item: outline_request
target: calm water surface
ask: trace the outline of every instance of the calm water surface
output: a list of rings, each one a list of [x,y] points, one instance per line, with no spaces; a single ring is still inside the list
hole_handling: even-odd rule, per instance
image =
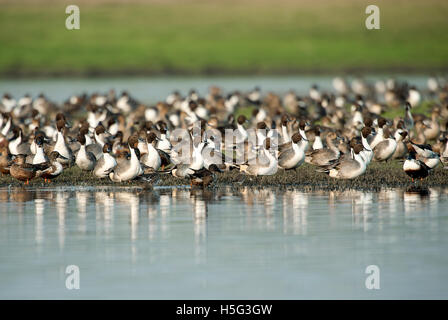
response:
[[[86,93],[90,94],[95,92],[104,93],[111,89],[115,89],[118,94],[123,90],[128,90],[131,95],[143,102],[152,103],[165,99],[173,90],[177,90],[184,95],[188,94],[190,89],[195,89],[204,96],[212,85],[220,86],[226,93],[234,90],[245,91],[251,90],[257,85],[265,92],[271,91],[282,94],[292,89],[300,95],[307,94],[312,85],[317,84],[322,90],[332,90],[332,76],[321,75],[317,76],[300,76],[242,76],[230,77],[171,77],[113,78],[66,78],[22,79],[0,79],[0,93],[9,92],[17,99],[27,93],[34,97],[41,93],[43,93],[52,100],[60,103],[66,100],[72,95]],[[401,81],[406,81],[421,88],[426,89],[428,76],[416,75],[395,75],[394,78]],[[389,79],[388,75],[370,75],[362,78],[369,82]],[[348,80],[353,79],[351,76]]]
[[[0,298],[63,298],[209,299],[218,298],[246,299],[371,298],[448,298],[447,280],[448,216],[448,190],[430,189],[424,194],[409,193],[402,190],[388,190],[380,193],[350,192],[314,192],[242,189],[237,191],[227,188],[210,191],[163,188],[147,191],[122,189],[64,188],[29,190],[0,188]],[[377,265],[380,269],[380,290],[367,290],[365,286],[367,265]],[[80,290],[67,290],[65,269],[69,264],[80,267]]]

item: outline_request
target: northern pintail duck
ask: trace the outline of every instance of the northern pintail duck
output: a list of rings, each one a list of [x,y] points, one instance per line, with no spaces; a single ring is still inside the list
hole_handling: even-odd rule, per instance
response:
[[[24,141],[23,136],[22,129],[18,127],[14,127],[12,131],[13,136],[10,138],[8,147],[11,154],[15,155],[20,154],[24,154],[28,155],[31,154],[30,145],[27,141]]]
[[[404,120],[405,128],[409,131],[411,131],[414,127],[414,120],[411,111],[412,107],[410,103],[408,102],[406,102],[405,109],[405,113]]]
[[[135,178],[143,172],[141,165],[136,152],[136,149],[138,149],[138,140],[137,136],[131,136],[128,140],[130,151],[131,156],[130,159],[119,163],[113,170],[109,175],[110,179],[114,182],[120,182],[133,180]]]
[[[280,152],[278,156],[278,164],[280,168],[287,169],[294,169],[301,165],[304,161],[305,155],[303,148],[299,145],[302,139],[300,133],[295,133],[292,137],[292,142],[291,147],[285,150]]]
[[[13,163],[10,168],[10,175],[17,180],[24,181],[28,184],[30,180],[40,176],[44,170],[48,168],[47,164],[39,165],[35,165],[24,162],[26,161],[26,155],[18,154],[15,159]]]
[[[159,139],[158,139],[156,134],[153,132],[149,132],[151,133],[148,133],[146,138],[147,146],[147,152],[143,154],[142,155],[141,159],[141,163],[145,166],[153,170],[153,171],[157,171],[160,168],[162,161],[158,151],[155,146]]]
[[[361,152],[364,148],[361,144],[356,144],[352,150],[352,157],[345,157],[341,161],[337,161],[334,163],[324,167],[318,170],[319,172],[323,172],[327,173],[330,177],[340,179],[352,179],[357,177],[363,174],[366,170],[366,166],[365,159],[362,157]]]
[[[432,150],[432,147],[428,144],[425,145],[421,144],[417,144],[411,141],[410,142],[410,143],[417,154],[417,158],[424,163],[431,169],[434,169],[440,162],[440,158],[439,154],[438,154]]]
[[[41,164],[47,167],[46,169],[42,171],[41,178],[43,178],[45,182],[51,182],[51,180],[59,176],[63,172],[63,168],[62,164],[58,161],[58,159],[67,160],[61,155],[56,151],[52,151],[49,156],[49,161]]]
[[[378,143],[373,149],[374,156],[373,159],[375,161],[386,161],[390,159],[395,152],[397,147],[397,143],[395,139],[389,135],[391,134],[387,128],[383,130],[383,140]]]
[[[94,154],[93,153],[86,150],[86,142],[85,135],[83,134],[79,134],[77,138],[77,139],[81,146],[76,156],[75,164],[82,170],[89,171],[95,170],[94,169],[96,165],[96,158]]]
[[[306,153],[305,162],[315,165],[320,166],[325,166],[330,164],[334,162],[338,159],[340,155],[340,151],[336,145],[335,146],[335,141],[340,140],[336,133],[332,132],[329,132],[326,137],[327,148],[323,148]]]
[[[99,178],[104,178],[109,176],[109,175],[112,171],[117,165],[117,161],[116,160],[110,153],[112,151],[112,147],[110,143],[106,143],[103,147],[103,151],[102,155],[97,161],[95,167],[93,171],[94,175]]]
[[[261,149],[260,152],[261,157],[268,160],[260,160],[260,156],[257,160],[249,161],[254,163],[248,163],[240,166],[240,171],[246,173],[250,175],[260,176],[265,175],[274,175],[277,171],[278,165],[278,161],[276,157],[272,155],[269,149],[271,148],[271,142],[270,138],[266,138],[264,145]]]
[[[66,122],[63,120],[58,120],[57,123],[57,138],[53,150],[58,152],[63,158],[58,158],[58,161],[62,164],[67,166],[71,166],[73,164],[74,160],[74,156],[72,151],[68,145],[66,141],[65,132],[66,126]]]
[[[429,174],[430,168],[423,162],[417,159],[416,160],[416,155],[415,151],[411,150],[408,155],[407,159],[404,161],[403,168],[404,172],[414,181],[414,179],[421,179],[426,178]]]
[[[315,136],[314,141],[312,146],[313,150],[323,149],[323,143],[320,135],[321,133],[319,126],[316,126],[314,129],[314,134]]]
[[[34,155],[30,156],[28,162],[32,164],[39,164],[48,162],[49,160],[45,152],[44,147],[44,137],[42,134],[38,134],[35,136],[34,143],[36,151]]]

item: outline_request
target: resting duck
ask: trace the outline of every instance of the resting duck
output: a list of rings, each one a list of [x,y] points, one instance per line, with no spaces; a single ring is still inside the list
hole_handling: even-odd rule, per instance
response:
[[[411,112],[412,105],[408,102],[406,102],[405,111],[405,115],[404,120],[405,128],[409,131],[411,131],[413,129],[414,125],[414,121]]]
[[[315,165],[320,166],[325,166],[330,164],[336,161],[340,156],[340,152],[339,148],[334,144],[339,138],[335,132],[329,132],[326,137],[327,148],[323,148],[306,153],[305,162]],[[302,137],[303,140],[303,134]]]
[[[312,146],[313,150],[323,149],[324,148],[322,140],[320,135],[321,133],[320,129],[317,125],[314,130],[315,138]]]
[[[18,127],[14,127],[12,131],[13,135],[9,141],[8,147],[11,154],[16,155],[20,154],[24,154],[28,155],[31,154],[30,145],[28,142],[24,141],[22,131],[22,129]]]
[[[96,165],[96,158],[94,154],[93,153],[86,150],[86,142],[85,135],[80,133],[81,134],[78,134],[77,140],[81,145],[76,157],[75,163],[80,169],[86,171],[93,171]]]
[[[11,156],[7,147],[2,146],[0,149],[0,172],[5,175],[9,175],[10,173],[10,168],[13,163],[13,159]]]
[[[49,162],[40,165],[44,165],[48,168],[43,171],[42,170],[41,178],[43,178],[45,182],[51,182],[51,180],[57,177],[63,172],[63,168],[62,164],[58,161],[58,159],[67,160],[61,155],[56,151],[52,151],[49,156]]]
[[[158,151],[155,146],[159,139],[158,139],[156,134],[153,132],[151,132],[146,135],[147,153],[142,154],[141,160],[142,164],[149,168],[150,168],[154,171],[157,171],[160,167],[162,162]]]
[[[395,152],[397,147],[397,143],[394,138],[390,136],[390,132],[387,128],[383,130],[383,140],[376,145],[373,149],[374,156],[373,159],[375,161],[386,161],[390,159]]]
[[[204,168],[200,169],[201,170],[194,171],[194,173],[188,175],[191,181],[191,185],[194,186],[199,186],[203,188],[204,188],[210,185],[215,179],[215,173],[217,173],[221,172],[217,165],[213,164],[211,165],[210,165],[208,169]]]
[[[429,174],[430,168],[423,162],[417,159],[416,158],[416,152],[412,150],[411,150],[408,155],[408,156],[403,165],[403,169],[404,171],[412,180],[414,183],[414,179],[421,179],[426,178]]]
[[[35,165],[26,163],[26,155],[18,154],[15,159],[13,163],[10,168],[10,175],[17,180],[24,181],[28,184],[30,180],[40,176],[44,170],[48,168],[47,164]]]
[[[110,153],[112,151],[112,147],[110,143],[106,143],[103,147],[103,151],[102,155],[97,161],[95,167],[93,171],[94,175],[99,178],[104,178],[109,176],[109,175],[112,171],[117,165],[117,161],[116,160]]]
[[[292,142],[291,147],[285,150],[280,152],[278,156],[278,165],[285,170],[294,169],[301,165],[304,161],[305,157],[305,154],[303,150],[299,145],[302,139],[301,133],[295,133],[292,137]]]
[[[256,163],[252,163],[246,164],[240,166],[240,171],[248,174],[257,176],[266,175],[272,175],[277,172],[278,164],[277,158],[273,156],[269,150],[271,146],[271,139],[266,137],[265,142],[265,146],[261,148],[260,152],[260,156],[266,158],[268,161],[258,161],[260,159],[257,159]]]
[[[352,157],[347,158],[347,157],[328,166],[318,169],[318,172],[323,172],[327,173],[330,177],[340,179],[352,179],[358,177],[366,171],[366,164],[364,159],[361,154],[361,151],[365,148],[361,145],[357,143],[352,150]]]
[[[417,144],[411,141],[409,142],[417,154],[418,160],[422,161],[427,166],[431,169],[434,169],[440,162],[440,156],[432,150],[432,147],[428,144],[424,145],[420,144]]]
[[[135,178],[143,172],[136,150],[138,150],[138,136],[131,136],[128,140],[130,151],[131,156],[129,160],[125,160],[119,163],[113,170],[109,175],[110,179],[114,182],[121,182],[133,180]]]
[[[57,121],[57,134],[56,143],[53,150],[58,152],[63,158],[58,158],[58,161],[62,164],[66,166],[71,166],[74,161],[74,158],[72,150],[71,150],[66,141],[65,135],[64,132],[66,128],[66,122],[62,119],[61,119]]]
[[[48,162],[48,158],[45,153],[44,148],[44,136],[39,134],[35,136],[34,143],[36,152],[34,155],[30,156],[30,158],[28,162],[32,164],[39,164]]]

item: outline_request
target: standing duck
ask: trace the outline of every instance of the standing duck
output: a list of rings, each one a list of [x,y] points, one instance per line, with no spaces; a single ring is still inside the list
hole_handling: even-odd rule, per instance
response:
[[[28,142],[24,141],[23,136],[22,129],[18,127],[14,127],[12,131],[13,135],[11,139],[9,141],[8,147],[11,154],[16,155],[20,154],[24,154],[28,155],[31,154],[30,145]]]
[[[434,169],[440,162],[440,158],[439,154],[438,154],[432,150],[432,147],[428,144],[422,145],[424,144],[417,144],[411,141],[410,143],[417,154],[417,159],[423,162],[427,166],[431,169]]]

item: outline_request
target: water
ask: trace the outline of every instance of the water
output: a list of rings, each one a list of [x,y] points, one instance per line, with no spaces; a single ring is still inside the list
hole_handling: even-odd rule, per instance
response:
[[[60,188],[31,190],[10,188],[0,190],[0,298],[77,299],[104,298],[133,299],[331,299],[448,298],[446,274],[448,263],[446,252],[448,241],[448,190],[432,189],[426,194],[409,193],[398,189],[375,193],[352,191],[307,193],[300,191],[263,190],[222,188],[215,191],[191,190],[187,188],[161,188],[150,191],[131,189]],[[65,286],[66,276],[65,271],[68,264],[80,267],[80,290],[68,290]],[[380,290],[367,290],[365,268],[376,264],[380,269]]]
[[[322,90],[332,90],[332,76],[276,76],[199,77],[173,77],[127,78],[55,78],[33,79],[0,79],[0,93],[8,92],[17,98],[29,93],[33,98],[42,92],[53,101],[60,103],[66,100],[72,95],[86,93],[90,94],[95,92],[104,93],[111,89],[115,89],[118,94],[123,90],[128,90],[131,95],[143,102],[152,103],[165,99],[173,90],[178,90],[181,94],[186,95],[190,89],[196,89],[202,96],[207,93],[211,85],[217,85],[227,92],[235,90],[244,91],[252,90],[257,85],[265,92],[271,91],[282,94],[291,89],[295,90],[298,94],[307,94],[312,84],[317,84]],[[394,78],[401,81],[406,81],[425,90],[428,76],[412,75],[395,75]],[[386,80],[390,76],[364,76],[365,81]]]

